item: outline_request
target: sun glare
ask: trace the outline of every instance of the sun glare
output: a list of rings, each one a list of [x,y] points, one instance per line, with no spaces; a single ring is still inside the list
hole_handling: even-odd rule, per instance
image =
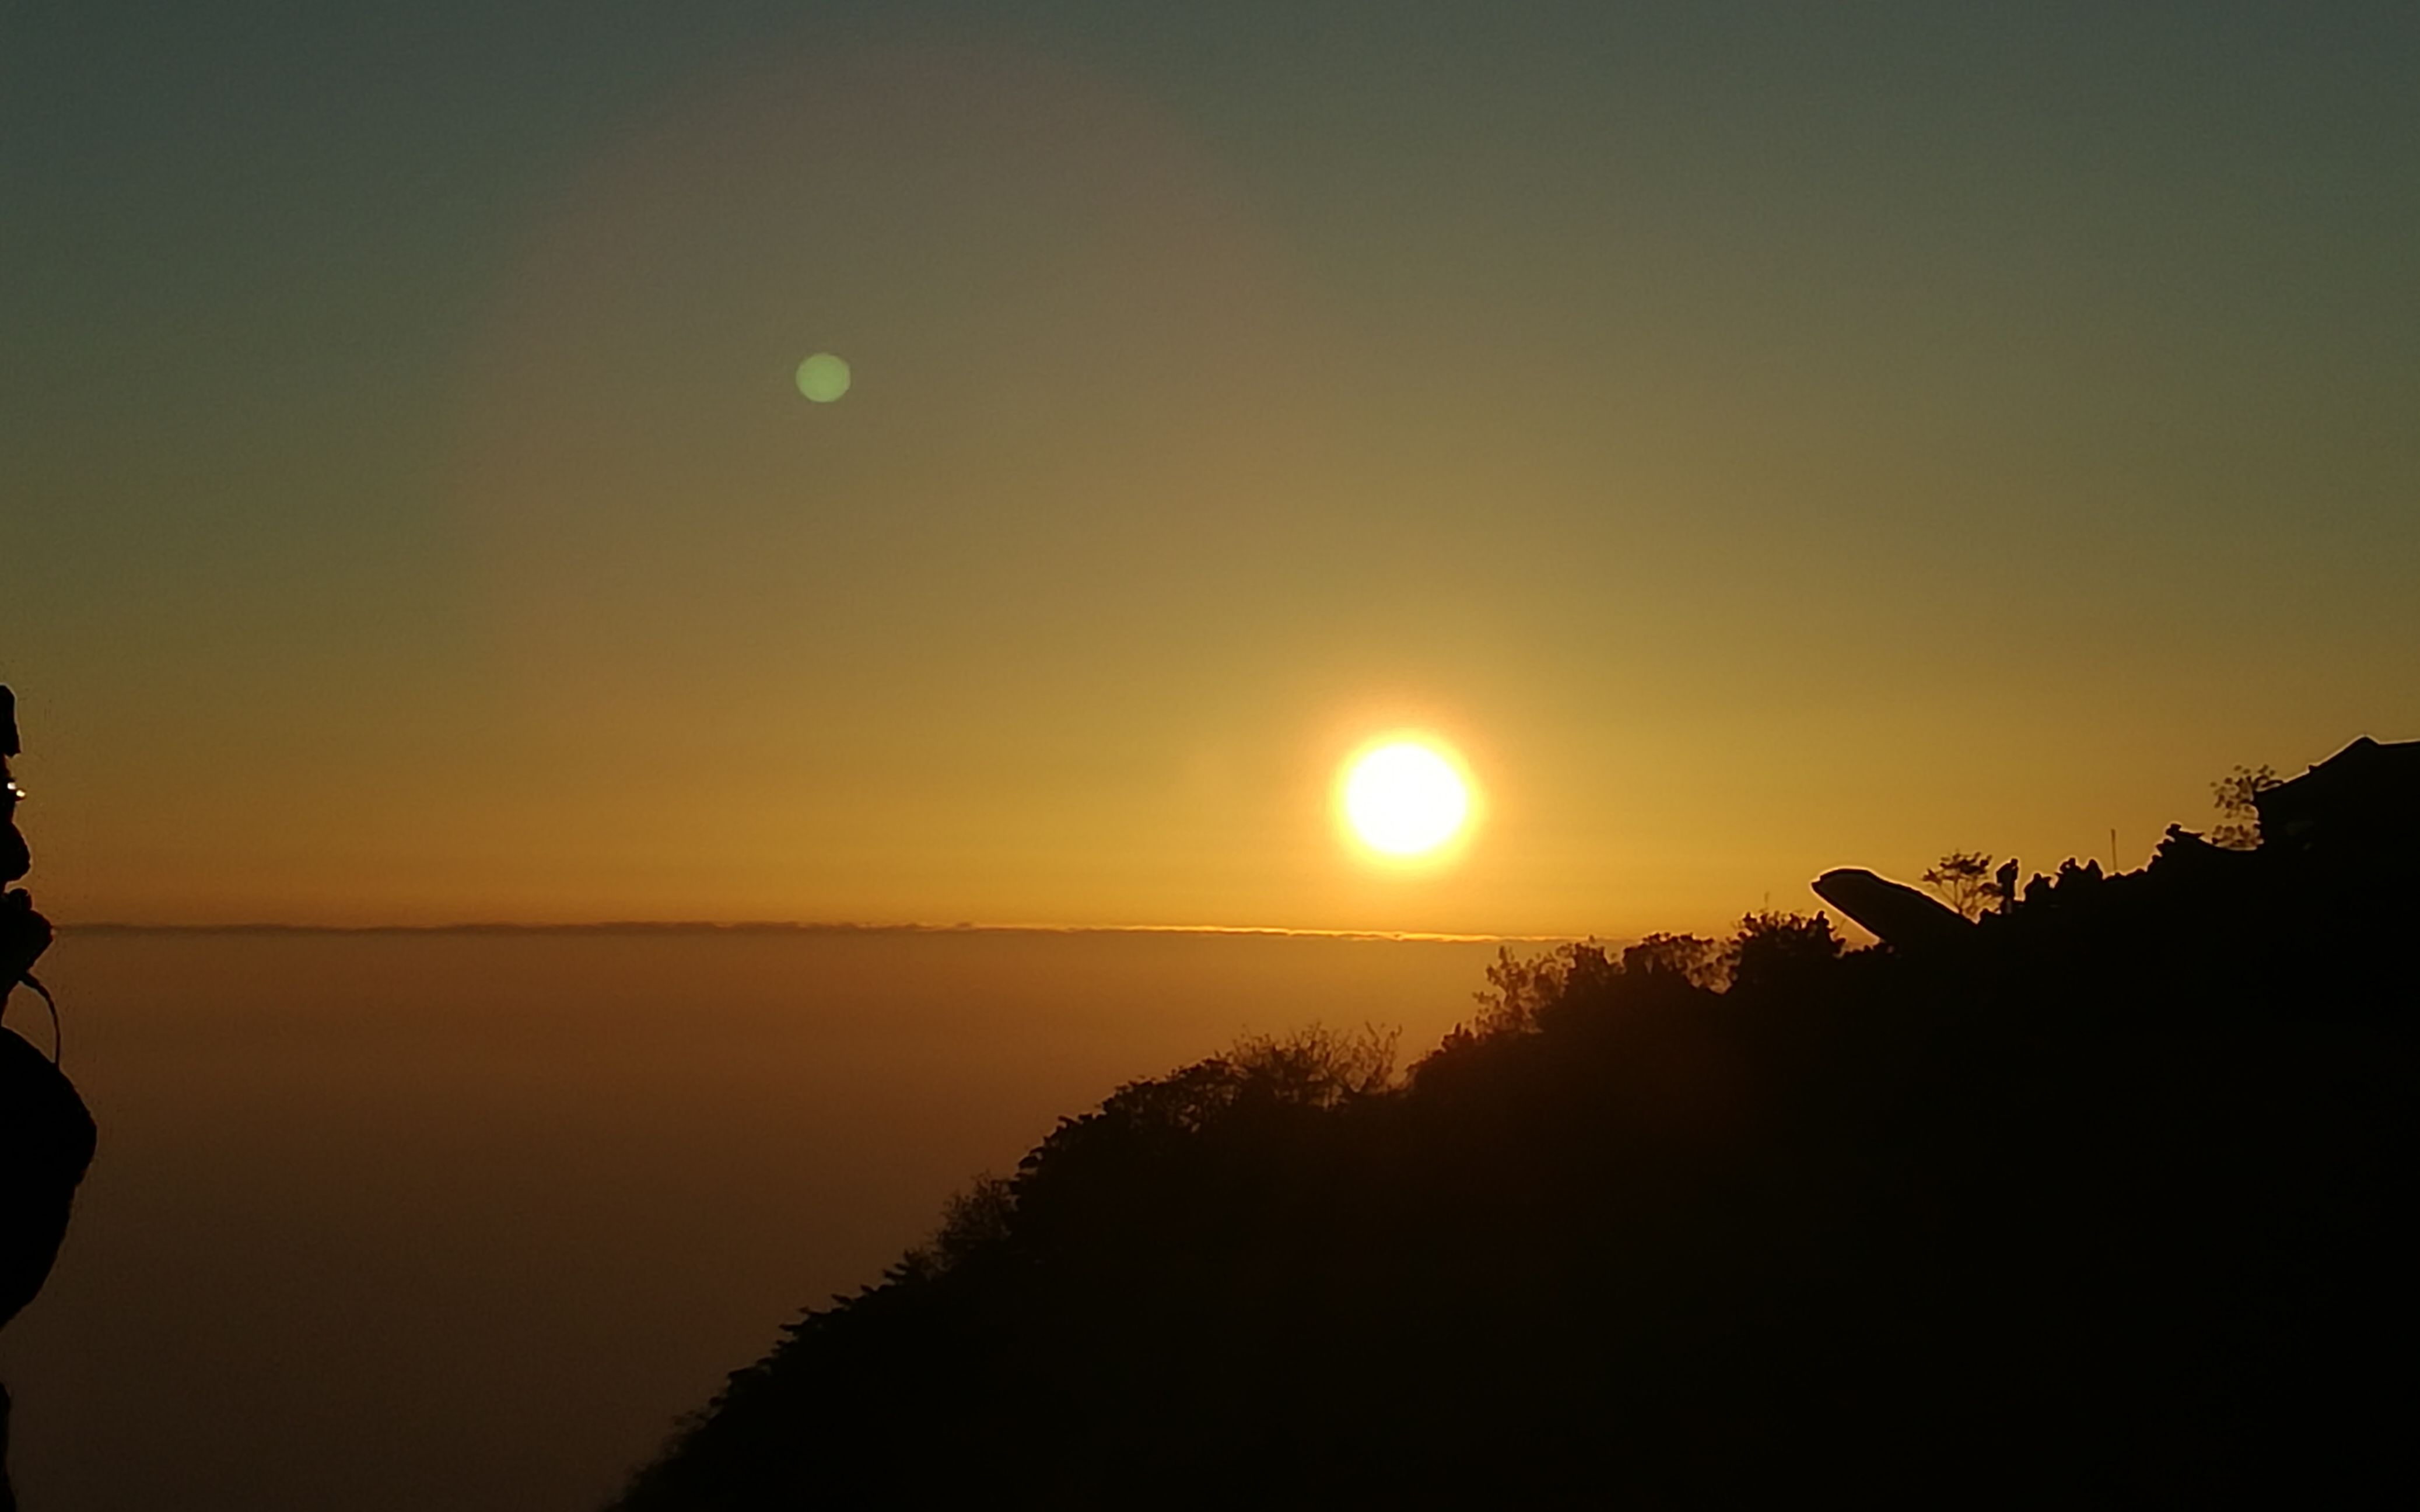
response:
[[[1455,761],[1435,744],[1420,739],[1399,738],[1382,742],[1361,752],[1348,764],[1341,784],[1341,812],[1353,834],[1373,850],[1390,857],[1412,858],[1435,855],[1463,831],[1471,810],[1470,788]]]
[[[851,387],[852,376],[849,364],[837,355],[827,352],[817,352],[804,359],[798,367],[795,377],[797,388],[803,397],[817,404],[831,403],[845,395]]]

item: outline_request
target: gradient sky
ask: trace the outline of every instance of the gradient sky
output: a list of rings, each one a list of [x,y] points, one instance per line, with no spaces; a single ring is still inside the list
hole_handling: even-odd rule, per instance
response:
[[[740,918],[1187,924],[1604,933],[1715,926],[1839,863],[1909,873],[1951,846],[2139,861],[2165,822],[2207,820],[2209,781],[2238,762],[2298,769],[2357,735],[2420,736],[2420,15],[2412,5],[1644,5],[524,3],[75,2],[0,13],[0,671],[23,695],[38,897],[57,918],[157,921]],[[1409,724],[1452,738],[1487,788],[1488,822],[1458,866],[1410,878],[1373,873],[1339,844],[1325,806],[1334,764],[1366,733]],[[819,348],[856,364],[845,401],[808,406],[790,372]]]

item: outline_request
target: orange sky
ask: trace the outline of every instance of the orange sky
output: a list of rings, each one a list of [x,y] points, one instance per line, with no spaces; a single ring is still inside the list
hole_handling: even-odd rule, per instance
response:
[[[17,314],[0,671],[23,694],[38,896],[62,918],[356,922],[648,918],[1200,924],[1620,935],[1813,903],[1804,881],[1839,863],[1909,874],[1950,847],[2139,861],[2165,822],[2207,819],[2209,781],[2238,762],[2297,769],[2359,734],[2420,734],[2414,232],[2407,27],[2225,39],[2077,19],[2029,54],[1914,12],[1822,36],[1711,31],[1681,11],[1404,37],[1354,7],[1303,37],[1248,6],[1217,36],[1064,6],[1014,27],[954,12],[799,31],[733,8],[718,42],[568,41],[557,74],[508,75],[512,46],[441,6],[415,51],[221,41],[225,79],[282,80],[254,111],[212,114],[164,42],[101,84],[167,100],[8,170],[33,212],[0,270],[47,297]],[[1450,739],[1485,789],[1488,819],[1454,868],[1389,873],[1340,844],[1326,806],[1337,762],[1374,732],[1409,725]],[[845,399],[810,407],[790,374],[816,349],[856,365]]]

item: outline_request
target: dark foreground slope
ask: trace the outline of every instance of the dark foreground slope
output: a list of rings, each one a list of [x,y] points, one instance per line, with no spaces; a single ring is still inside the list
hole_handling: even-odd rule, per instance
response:
[[[1613,962],[1585,948],[1500,977],[1497,1010],[1389,1086],[1361,1046],[1318,1038],[1258,1045],[1122,1091],[1056,1132],[1008,1181],[960,1200],[939,1240],[860,1296],[807,1316],[632,1484],[628,1509],[939,1504],[946,1496],[1017,1504],[1766,1504],[1815,1496],[1961,1505],[2064,1503],[2355,1504],[2390,1482],[2408,1486],[2410,1255],[2395,1223],[2412,1190],[2412,883],[2381,850],[2360,861],[2276,846],[2248,856],[2174,836],[2152,867],[2119,878],[2075,871],[1932,950],[1837,954],[1824,931],[1749,931],[1727,993],[1682,949],[1649,947]]]

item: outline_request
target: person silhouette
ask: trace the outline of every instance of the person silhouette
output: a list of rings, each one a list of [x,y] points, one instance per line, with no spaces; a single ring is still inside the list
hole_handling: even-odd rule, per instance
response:
[[[19,984],[34,985],[32,967],[52,943],[53,930],[24,889],[11,887],[0,893],[0,1327],[5,1327],[38,1294],[49,1277],[65,1235],[74,1196],[94,1153],[97,1131],[87,1108],[54,1059],[4,1024],[8,1001]],[[30,870],[30,852],[14,821],[21,796],[8,765],[20,752],[13,692],[0,684],[0,884],[15,883]],[[0,1512],[16,1505],[6,1467],[8,1396],[0,1387]]]
[[[21,753],[16,721],[14,693],[7,685],[0,685],[0,886],[23,879],[30,868],[30,854],[24,839],[14,824],[14,811],[22,795],[9,772],[8,762]]]
[[[32,898],[24,889],[8,886],[26,876],[31,865],[30,850],[15,821],[15,811],[23,795],[8,766],[21,752],[13,690],[0,684],[0,1018],[4,1018],[8,996],[21,982],[40,989],[30,976],[32,966],[52,943],[53,932],[47,920],[34,909]]]

